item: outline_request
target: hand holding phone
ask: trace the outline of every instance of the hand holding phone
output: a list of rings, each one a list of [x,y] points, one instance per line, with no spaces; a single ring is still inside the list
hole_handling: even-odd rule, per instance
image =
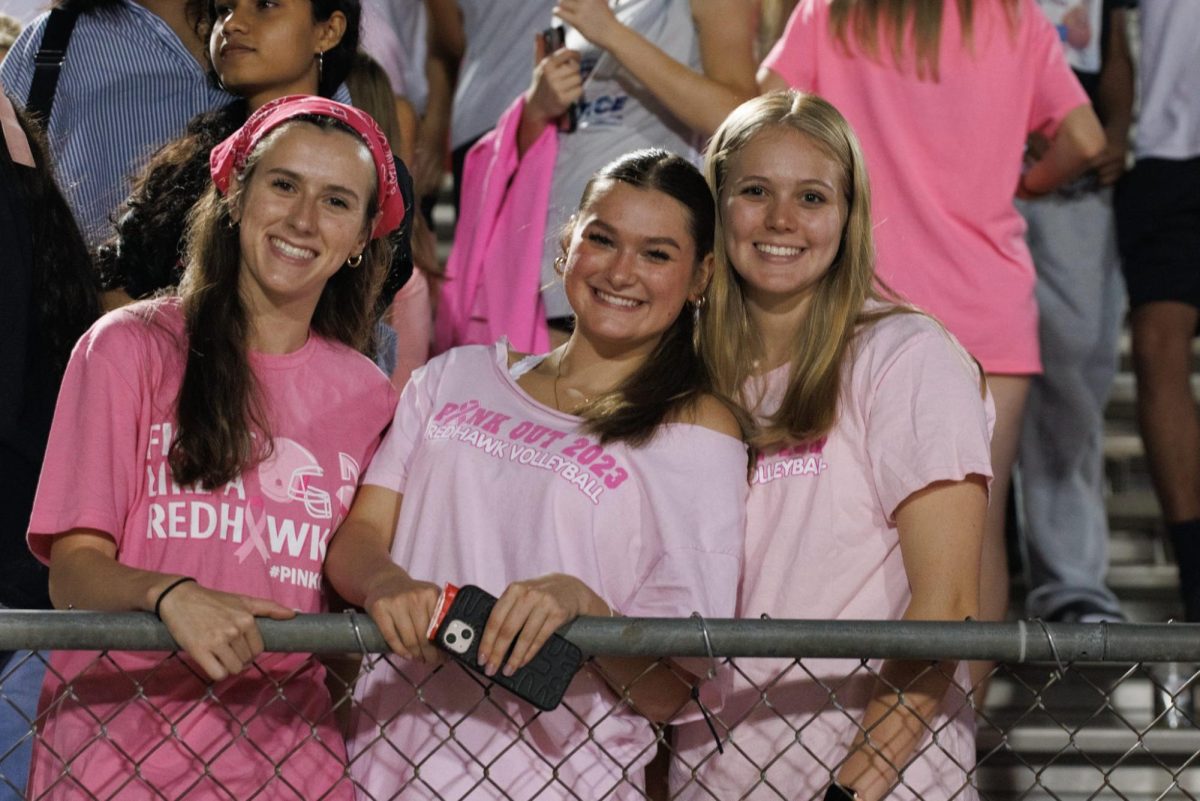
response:
[[[541,54],[543,58],[557,52],[565,46],[565,27],[560,24],[543,29],[540,34]],[[576,130],[578,122],[578,101],[574,100],[568,104],[564,113],[558,117],[558,130],[569,133]],[[573,89],[567,81],[562,84],[562,89]],[[578,89],[582,93],[582,82],[580,78]]]
[[[545,644],[527,664],[508,675],[501,671],[488,676],[478,658],[483,633],[497,601],[495,597],[478,587],[469,584],[460,588],[447,584],[438,603],[428,631],[429,639],[465,666],[481,674],[542,710],[548,711],[557,707],[583,660],[582,652],[572,643],[557,634],[551,634]]]

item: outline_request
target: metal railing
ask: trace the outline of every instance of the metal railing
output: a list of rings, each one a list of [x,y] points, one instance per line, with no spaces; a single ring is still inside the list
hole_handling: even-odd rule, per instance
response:
[[[808,798],[819,794],[837,772],[854,735],[870,741],[874,728],[861,726],[863,708],[871,697],[889,697],[893,706],[906,708],[928,681],[948,690],[898,763],[892,763],[893,798],[1076,799],[1200,798],[1200,732],[1192,718],[1193,663],[1200,663],[1200,626],[1181,624],[1106,624],[854,622],[772,620],[578,619],[564,633],[592,658],[558,712],[540,714],[452,662],[431,671],[382,656],[387,646],[366,615],[308,615],[288,621],[259,621],[267,653],[247,672],[239,695],[205,680],[174,649],[163,624],[147,614],[0,611],[0,652],[28,649],[25,666],[51,661],[49,676],[61,686],[34,719],[17,718],[26,730],[18,742],[0,742],[0,798],[20,795],[8,774],[23,745],[37,744],[39,777],[34,798],[445,798]],[[611,674],[612,657],[672,657],[694,674],[704,674],[712,657],[725,700],[711,715],[721,754],[695,703],[688,702],[678,726],[654,725],[635,712],[640,678],[620,683]],[[343,666],[324,677],[333,702],[315,706],[305,700],[304,682],[317,663],[309,653]],[[979,705],[962,660],[994,661],[986,703]],[[89,651],[83,672],[63,673],[49,651]],[[5,687],[20,666],[0,666],[0,716],[20,716]],[[900,686],[880,670],[881,659],[917,665]],[[212,712],[224,722],[199,738],[192,724]],[[128,728],[156,741],[153,747],[127,745]],[[324,770],[331,779],[314,790],[306,781]],[[347,725],[355,732],[346,751],[340,738]],[[123,652],[148,652],[126,662]],[[71,718],[75,734],[60,736]],[[97,769],[104,782],[86,784]]]

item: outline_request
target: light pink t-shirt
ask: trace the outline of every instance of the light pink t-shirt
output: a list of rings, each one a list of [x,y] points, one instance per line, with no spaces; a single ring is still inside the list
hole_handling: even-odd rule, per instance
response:
[[[174,404],[182,376],[182,315],[177,299],[139,304],[106,315],[87,332],[75,348],[62,385],[30,525],[30,548],[45,562],[54,534],[87,527],[111,534],[121,565],[192,576],[205,587],[269,598],[305,613],[325,611],[321,570],[329,537],[351,504],[359,476],[390,420],[396,397],[387,379],[369,360],[348,348],[313,335],[301,349],[286,355],[250,354],[275,445],[272,457],[213,492],[175,485],[166,459],[175,421]],[[216,799],[290,796],[274,775],[276,762],[282,765],[282,780],[308,797],[350,798],[342,742],[333,720],[322,667],[304,654],[263,654],[249,670],[212,686],[212,698],[205,696],[208,683],[191,660],[154,653],[54,651],[42,691],[41,714],[52,705],[35,749],[30,784],[33,797],[72,799],[84,796],[81,785],[96,797]],[[72,694],[62,698],[65,678]]]
[[[468,346],[450,350],[416,371],[402,395],[394,422],[364,480],[405,495],[391,557],[415,577],[439,583],[476,584],[498,596],[513,581],[559,572],[576,576],[625,615],[730,617],[734,611],[744,533],[746,451],[741,441],[692,424],[665,424],[648,444],[635,448],[617,442],[602,446],[580,430],[580,419],[537,404],[518,386],[508,371],[506,344]],[[642,798],[642,767],[655,753],[651,724],[619,704],[590,667],[578,673],[559,709],[545,714],[451,662],[434,671],[394,657],[359,679],[349,748],[354,778],[376,797],[489,799]]]
[[[1025,225],[1013,205],[1027,133],[1039,130],[1051,136],[1069,111],[1089,101],[1067,64],[1056,31],[1033,0],[1020,0],[1016,27],[1012,27],[1001,2],[975,3],[971,44],[963,43],[956,2],[944,2],[940,56],[940,81],[918,81],[911,65],[903,73],[893,66],[887,44],[879,60],[847,54],[830,32],[828,0],[801,0],[781,37],[763,63],[793,87],[820,94],[838,107],[862,141],[871,180],[879,275],[892,288],[945,323],[988,372],[1021,374],[1040,372],[1034,268],[1024,239]]]
[[[838,424],[823,441],[762,455],[754,471],[748,507],[745,566],[738,604],[739,617],[870,620],[901,618],[911,597],[893,514],[903,499],[934,482],[991,474],[989,445],[994,412],[981,396],[979,371],[945,330],[924,315],[903,314],[886,317],[860,334],[852,367],[846,374]],[[847,751],[873,687],[873,676],[852,660],[806,660],[802,669],[790,660],[742,659],[720,718],[732,731],[723,756],[713,753],[712,737],[702,723],[679,727],[679,758],[672,763],[672,786],[681,798],[777,798],[775,791],[759,783],[761,766],[766,781],[792,798],[820,797]],[[962,694],[951,689],[934,724],[937,743],[905,770],[903,781],[925,799],[949,798],[962,786],[975,760],[973,713]],[[754,413],[764,417],[779,408],[788,377],[786,365],[766,375],[753,394],[762,399]],[[834,708],[822,682],[834,688],[844,712]],[[955,676],[962,687],[970,687],[964,662]],[[909,799],[914,795],[902,786],[888,798]],[[693,782],[690,767],[702,763]],[[762,703],[764,687],[772,708]]]

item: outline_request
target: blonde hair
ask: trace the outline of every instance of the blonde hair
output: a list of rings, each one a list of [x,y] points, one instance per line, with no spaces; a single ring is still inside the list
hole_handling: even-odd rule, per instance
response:
[[[911,60],[918,79],[938,81],[939,75],[939,53],[944,7],[951,0],[830,0],[830,21],[832,34],[848,52],[852,50],[851,38],[867,57],[879,59],[882,39],[887,38],[893,63],[899,69],[905,69],[909,62],[908,51],[915,44],[915,53]],[[963,41],[969,47],[972,39],[975,0],[956,0]],[[1017,0],[999,0],[1004,6],[1009,18],[1010,30],[1014,31],[1018,9]]]
[[[837,421],[842,370],[859,327],[908,308],[889,304],[880,309],[864,310],[868,301],[894,301],[893,293],[877,281],[870,209],[870,189],[862,150],[849,124],[833,105],[818,96],[785,89],[755,98],[736,108],[715,132],[706,152],[706,177],[717,200],[717,233],[714,244],[715,270],[707,293],[708,307],[701,326],[702,353],[718,393],[745,400],[744,390],[764,352],[763,344],[748,315],[742,280],[729,261],[724,242],[723,198],[730,159],[765,129],[793,129],[817,145],[839,166],[847,216],[836,257],[814,287],[806,315],[791,344],[790,373],[783,401],[777,412],[762,423],[751,444],[763,449],[786,442],[812,441],[826,435]]]

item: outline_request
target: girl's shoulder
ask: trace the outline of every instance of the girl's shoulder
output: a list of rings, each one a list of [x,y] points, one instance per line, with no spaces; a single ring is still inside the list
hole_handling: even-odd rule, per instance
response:
[[[924,376],[930,381],[967,381],[982,388],[984,382],[982,368],[945,326],[933,317],[911,306],[880,304],[867,309],[867,317],[854,342],[853,374],[855,378],[876,386],[891,373],[901,372]]]
[[[184,335],[184,319],[179,297],[170,296],[138,301],[110,311],[100,317],[82,337],[81,344],[86,343],[90,349],[96,349],[117,351],[140,345],[148,345],[167,341],[176,346]]]
[[[711,393],[702,393],[693,401],[672,415],[666,422],[694,426],[731,437],[740,441],[745,439],[747,431],[745,426],[748,419],[743,412],[735,407],[729,402]]]

